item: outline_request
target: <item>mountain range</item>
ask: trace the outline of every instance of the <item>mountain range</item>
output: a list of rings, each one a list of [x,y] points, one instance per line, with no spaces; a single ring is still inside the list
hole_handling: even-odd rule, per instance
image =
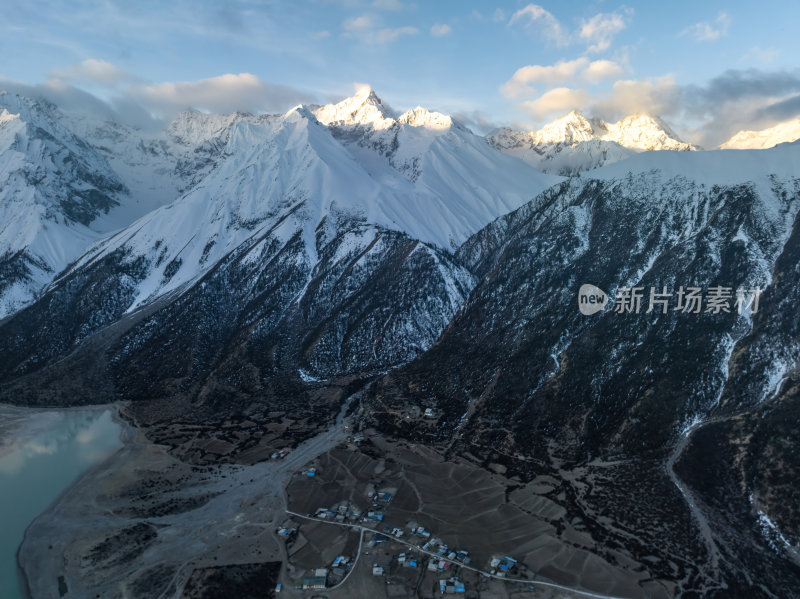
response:
[[[659,119],[637,114],[613,124],[572,113],[533,133],[502,129],[482,138],[451,117],[419,107],[398,115],[368,88],[335,105],[296,107],[281,115],[212,115],[185,110],[162,131],[148,132],[111,121],[65,114],[51,103],[7,94],[0,95],[0,310],[0,401],[45,407],[130,400],[129,416],[150,437],[187,461],[200,460],[192,445],[169,427],[177,422],[196,435],[238,418],[267,428],[277,417],[297,441],[332,419],[345,395],[362,390],[358,426],[488,468],[498,464],[520,485],[533,485],[590,539],[588,551],[641,573],[685,596],[791,597],[800,582],[799,454],[795,437],[800,415],[800,325],[795,304],[800,291],[800,142],[760,150],[702,150],[682,141]],[[665,311],[619,312],[613,298],[634,287],[657,290],[672,302]],[[678,310],[679,289],[728,288],[728,310]],[[612,298],[605,310],[587,317],[578,310],[578,289],[589,282]],[[763,290],[758,309],[737,310],[734,300],[737,288]],[[432,419],[410,419],[410,407],[436,415]],[[234,450],[216,459],[245,460]]]
[[[500,151],[517,157],[544,172],[568,176],[626,159],[638,152],[662,150],[687,151],[698,150],[693,145],[680,141],[675,133],[661,119],[643,114],[630,115],[612,124],[598,118],[588,119],[577,111],[572,111],[537,131],[525,132],[504,127],[490,133],[486,139]]]
[[[721,149],[763,149],[770,148],[782,143],[792,142],[800,138],[800,118],[796,118],[778,124],[763,130],[754,131],[750,130],[744,131],[740,131],[720,146]]]

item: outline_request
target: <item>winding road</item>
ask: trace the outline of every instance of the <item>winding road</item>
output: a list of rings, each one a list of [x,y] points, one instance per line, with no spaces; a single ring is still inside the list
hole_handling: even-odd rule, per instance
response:
[[[436,553],[424,549],[412,543],[392,536],[391,541],[405,545],[421,553],[450,563],[461,568],[475,572],[484,576],[506,582],[512,582],[551,588],[564,591],[570,592],[579,596],[597,599],[622,599],[614,596],[590,592],[559,584],[544,581],[525,579],[518,579],[496,575],[442,556]],[[376,532],[371,528],[355,524],[342,523],[300,514],[287,509],[285,513],[298,518],[359,530],[361,534],[361,539],[359,543],[359,555],[361,552],[361,542],[364,532]],[[343,581],[328,590],[340,587],[345,581],[347,576]],[[356,561],[348,573],[348,576],[355,569]]]

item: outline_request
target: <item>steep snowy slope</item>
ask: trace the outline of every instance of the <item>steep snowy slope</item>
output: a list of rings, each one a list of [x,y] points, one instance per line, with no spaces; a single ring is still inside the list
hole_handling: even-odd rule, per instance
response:
[[[456,148],[464,154],[460,164],[449,164],[428,177],[427,184],[418,188],[393,170],[380,181],[371,176],[305,108],[300,107],[279,118],[262,118],[259,122],[237,121],[232,125],[225,145],[219,149],[220,164],[203,180],[179,200],[152,213],[91,250],[74,267],[82,268],[116,251],[124,253],[130,263],[142,258],[150,267],[146,277],[138,283],[137,299],[126,309],[132,309],[193,281],[249,238],[275,227],[289,237],[298,229],[304,230],[309,263],[314,263],[314,230],[325,217],[329,227],[336,227],[338,220],[361,222],[403,232],[413,238],[445,247],[450,240],[460,241],[494,218],[539,191],[548,178],[487,148],[500,165],[475,165],[470,174],[471,148]],[[518,195],[503,194],[482,196],[475,176],[484,176],[483,186],[489,187],[494,176],[506,174],[501,168],[509,165],[524,175],[516,183]],[[438,156],[438,147],[429,151],[436,160],[456,162],[454,157]],[[469,178],[466,183],[456,181],[451,166]],[[412,135],[423,128],[412,125]],[[473,182],[471,194],[464,187]],[[422,135],[423,143],[432,142]]]
[[[534,132],[525,132],[503,127],[489,134],[486,139],[500,151],[518,157],[545,172],[566,175],[573,175],[622,160],[640,151],[664,150],[688,151],[698,149],[692,145],[679,141],[676,135],[661,119],[641,114],[628,116],[615,123],[608,123],[600,119],[588,119],[575,110]]]
[[[260,388],[266,395],[278,380],[311,381],[377,371],[406,362],[434,343],[475,284],[472,276],[426,236],[433,222],[444,222],[453,211],[472,209],[457,197],[437,197],[427,191],[428,213],[398,191],[378,183],[308,110],[300,106],[281,117],[233,123],[214,169],[180,199],[151,213],[88,251],[35,305],[13,318],[2,330],[8,342],[0,352],[4,373],[28,389],[34,380],[38,401],[64,386],[40,370],[67,352],[96,352],[94,334],[106,344],[103,354],[91,359],[103,370],[72,380],[96,400],[122,393],[129,397],[195,397],[200,393],[244,395]]]
[[[468,237],[498,215],[506,213],[521,205],[534,194],[559,181],[556,177],[548,176],[497,152],[486,141],[447,116],[418,107],[395,118],[373,91],[367,88],[337,104],[316,109],[315,114],[333,133],[363,168],[388,192],[404,198],[398,204],[408,211],[414,222],[411,226],[405,216],[391,227],[407,231],[411,235],[452,250],[456,248]],[[426,213],[426,219],[417,217]]]
[[[758,131],[746,130],[737,133],[719,147],[722,149],[764,149],[773,147],[781,143],[792,142],[800,138],[800,118],[796,118],[791,120],[780,123],[772,127]]]
[[[679,140],[677,135],[662,119],[643,114],[634,114],[626,117],[615,123],[607,123],[599,120],[602,140],[614,141],[627,148],[643,151],[671,150],[676,151],[691,151],[699,149],[688,143]]]
[[[122,228],[147,213],[171,202],[206,176],[215,165],[233,124],[240,121],[257,122],[270,118],[238,112],[226,115],[209,114],[189,109],[180,112],[163,130],[146,130],[111,120],[79,114],[67,116],[63,124],[106,159],[129,191],[129,197],[117,210],[102,219],[109,230]]]
[[[63,113],[47,101],[3,93],[0,97],[0,136],[3,169],[0,175],[4,224],[0,237],[0,255],[4,256],[0,284],[0,317],[10,314],[30,302],[60,271],[100,238],[169,203],[205,177],[214,167],[233,124],[240,121],[260,122],[271,117],[236,113],[225,115],[210,115],[191,110],[182,111],[163,131],[147,131],[98,116]]]
[[[284,240],[306,225],[309,250],[313,252],[314,229],[325,214],[340,207],[345,210],[349,201],[355,194],[368,207],[379,204],[380,188],[370,180],[304,108],[297,108],[280,119],[266,120],[261,123],[235,122],[219,152],[220,162],[212,174],[178,200],[153,212],[94,248],[75,265],[75,270],[96,263],[111,253],[121,252],[129,263],[141,260],[148,265],[146,277],[138,283],[136,300],[126,309],[133,309],[158,295],[172,291],[197,278],[249,238],[277,227],[276,232],[286,231]],[[313,254],[307,257],[313,263]]]
[[[99,236],[98,219],[119,205],[126,188],[104,159],[88,145],[65,128],[62,123],[63,116],[55,106],[43,100],[33,100],[0,91],[0,318],[29,303],[50,280]]]
[[[175,146],[189,147],[201,166],[190,170],[203,176],[190,182],[181,198],[153,211],[91,248],[61,276],[40,302],[8,323],[2,365],[7,376],[42,381],[37,372],[76,347],[94,348],[93,336],[108,327],[130,340],[111,346],[97,364],[110,363],[93,389],[148,389],[157,394],[170,394],[164,378],[189,368],[184,385],[206,385],[223,363],[250,364],[260,372],[256,386],[269,384],[274,375],[312,380],[375,371],[406,362],[433,343],[466,298],[475,281],[447,252],[498,216],[518,206],[559,178],[546,176],[515,159],[503,155],[446,116],[419,108],[394,119],[373,93],[317,110],[337,118],[327,127],[302,105],[281,116],[182,114],[168,129],[164,155],[153,151],[155,164],[175,154]],[[216,331],[206,313],[230,323]],[[156,369],[171,364],[169,372],[152,372],[141,361]],[[154,352],[164,354],[156,364],[149,361]]]
[[[402,232],[417,240],[452,249],[493,219],[517,207],[556,180],[493,150],[482,140],[444,116],[417,108],[394,121],[372,91],[316,111],[336,118],[329,127],[324,126],[302,106],[281,117],[219,116],[185,112],[167,129],[171,140],[188,143],[196,156],[208,144],[213,147],[208,173],[179,200],[150,214],[88,252],[74,267],[81,268],[114,252],[123,252],[130,264],[141,258],[150,265],[147,276],[137,284],[137,299],[126,309],[132,309],[197,279],[243,241],[280,223],[281,231],[305,227],[309,262],[314,263],[313,230],[325,216],[332,227],[339,217]],[[203,172],[199,166],[189,172]]]
[[[393,125],[395,116],[393,112],[375,93],[370,87],[363,87],[353,96],[338,103],[312,108],[314,113],[319,122],[325,125],[339,127],[362,125],[369,125],[376,129],[387,129]]]

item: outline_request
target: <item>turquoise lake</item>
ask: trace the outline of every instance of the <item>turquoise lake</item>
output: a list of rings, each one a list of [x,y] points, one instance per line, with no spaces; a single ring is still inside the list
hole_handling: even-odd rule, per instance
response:
[[[22,599],[16,555],[28,525],[40,514],[73,482],[90,467],[114,453],[121,445],[119,424],[114,422],[109,410],[36,412],[12,411],[8,416],[0,409],[0,426],[0,513],[0,597],[11,599]]]

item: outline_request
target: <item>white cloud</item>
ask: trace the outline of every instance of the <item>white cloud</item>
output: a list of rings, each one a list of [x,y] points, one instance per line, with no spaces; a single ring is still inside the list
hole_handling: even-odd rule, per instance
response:
[[[417,35],[419,31],[416,27],[406,26],[395,28],[380,27],[380,21],[373,15],[365,14],[360,16],[347,19],[343,24],[344,36],[357,38],[369,43],[373,43],[380,44],[394,41],[403,36]]]
[[[32,97],[44,97],[68,112],[100,116],[150,129],[163,126],[162,120],[170,118],[183,109],[191,107],[212,112],[225,113],[240,110],[256,113],[265,112],[282,112],[298,104],[318,103],[319,98],[290,87],[268,83],[249,73],[229,74],[193,81],[151,83],[104,61],[88,60],[76,65],[58,70],[43,84],[30,85],[0,77],[0,89]],[[77,86],[83,82],[90,82],[96,90],[103,90],[104,101]]]
[[[741,62],[754,62],[760,64],[767,64],[772,63],[781,52],[773,48],[762,48],[758,46],[754,46],[747,51],[740,59]]]
[[[623,73],[623,69],[618,63],[608,60],[591,61],[584,56],[570,61],[560,61],[553,65],[544,66],[540,65],[528,65],[517,70],[508,82],[501,87],[501,92],[507,97],[512,98],[533,94],[537,92],[528,84],[534,83],[557,84],[568,82],[586,82],[595,83],[601,80],[619,76]]]
[[[383,43],[395,41],[397,39],[402,36],[409,35],[416,35],[420,32],[417,28],[409,26],[403,26],[405,27],[393,28],[384,28],[379,30],[370,39],[377,43]]]
[[[497,22],[502,22],[506,20],[506,15],[504,11],[500,8],[497,8],[494,12],[492,16],[492,21]]]
[[[368,31],[377,28],[377,20],[373,15],[365,14],[356,17],[352,17],[344,21],[343,28],[347,33],[355,34]]]
[[[497,122],[484,112],[480,110],[473,110],[469,111],[456,111],[451,114],[452,117],[467,127],[480,134],[485,134],[495,129],[499,126]]]
[[[315,32],[311,35],[315,39],[326,39],[330,37],[330,32],[327,30],[323,30]]]
[[[596,103],[594,107],[595,112],[609,118],[619,117],[635,113],[645,113],[658,116],[666,116],[677,113],[680,109],[680,104],[682,97],[682,90],[670,76],[641,80],[619,80],[614,83],[610,95]]]
[[[573,78],[579,69],[584,69],[588,63],[588,59],[582,57],[571,61],[560,61],[551,66],[529,65],[519,68],[513,75],[510,80],[501,87],[501,92],[507,97],[512,98],[535,93],[534,89],[527,84],[534,83],[560,83]]]
[[[571,43],[580,42],[587,44],[587,52],[596,53],[605,51],[610,47],[614,37],[628,26],[628,16],[632,14],[632,9],[625,9],[621,12],[609,13],[599,13],[588,19],[584,19],[576,30],[572,33],[560,23],[554,15],[539,5],[529,4],[514,13],[509,21],[508,25],[520,23],[528,27],[536,27],[541,35],[559,46],[565,46]]]
[[[607,92],[590,94],[586,89],[563,86],[548,90],[537,98],[523,102],[520,107],[536,120],[559,115],[574,109],[588,112],[593,115],[613,120],[635,113],[644,113],[656,116],[668,116],[681,114],[687,101],[686,93],[670,76],[640,80],[617,80]],[[616,72],[615,68],[602,64],[603,61],[594,61],[600,64],[596,70]],[[585,78],[590,66],[596,63],[585,64],[577,72]]]
[[[678,36],[689,36],[700,42],[711,41],[715,41],[727,35],[731,22],[730,16],[724,12],[720,12],[718,16],[713,23],[703,22],[697,23],[688,27],[681,32]]]
[[[609,79],[623,75],[623,68],[616,62],[604,59],[591,62],[582,74],[588,80],[594,82],[600,81],[604,79]]]
[[[82,113],[102,114],[106,118],[115,119],[145,127],[156,126],[160,119],[170,118],[179,111],[190,107],[211,112],[226,113],[241,110],[255,113],[266,112],[282,112],[298,104],[316,103],[318,98],[288,86],[269,83],[250,73],[228,74],[192,81],[164,82],[151,82],[129,73],[110,63],[95,59],[88,59],[78,64],[54,71],[45,84],[31,86],[0,78],[0,87],[25,95],[46,97],[63,109]],[[104,90],[105,102],[77,86],[88,81],[95,88]]]
[[[590,45],[587,49],[588,52],[593,53],[606,51],[610,47],[614,37],[618,33],[627,27],[627,23],[624,15],[617,13],[600,13],[587,20],[582,21],[577,33],[579,38]]]
[[[448,35],[452,32],[452,28],[447,24],[436,24],[431,27],[430,32],[432,36],[439,37]]]
[[[589,94],[582,90],[561,87],[550,90],[535,100],[523,102],[522,106],[534,119],[540,119],[557,114],[561,114],[574,109],[583,110],[590,100]]]
[[[191,107],[214,112],[231,112],[236,110],[261,111],[285,110],[295,104],[313,101],[310,97],[292,88],[268,83],[249,73],[227,74],[195,81],[154,83],[147,85],[132,86],[129,90],[131,94],[152,110],[165,114],[169,114],[187,107]]]
[[[123,70],[108,62],[98,59],[90,58],[79,63],[60,69],[53,70],[50,74],[51,77],[70,81],[82,81],[111,86],[124,82],[128,82],[135,81],[137,78]]]
[[[569,44],[569,35],[558,20],[548,11],[539,5],[533,4],[529,4],[513,14],[508,24],[522,23],[527,27],[537,27],[544,36],[556,44],[561,46]]]

